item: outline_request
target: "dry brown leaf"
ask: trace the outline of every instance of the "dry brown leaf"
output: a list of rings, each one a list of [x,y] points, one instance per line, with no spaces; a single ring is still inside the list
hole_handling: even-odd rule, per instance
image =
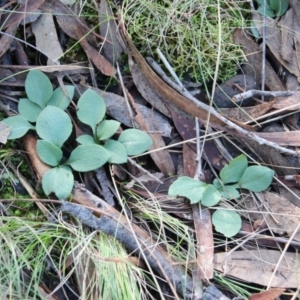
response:
[[[36,21],[32,23],[32,30],[35,36],[36,43],[36,47],[44,54],[48,57],[47,64],[48,65],[58,64],[58,59],[63,56],[63,52],[59,42],[55,25],[52,14],[42,14]]]
[[[199,204],[194,204],[196,205],[192,205],[194,225],[197,241],[196,250],[197,248],[197,259],[196,257],[197,264],[197,278],[199,281],[203,280],[207,280],[213,278],[214,265],[213,261],[214,257],[214,248],[213,233],[210,210],[206,209],[202,209]]]
[[[262,57],[261,50],[257,44],[253,39],[246,34],[242,29],[236,29],[234,33],[234,43],[242,45],[245,54],[247,59],[247,61],[250,65],[249,67],[246,65],[242,66],[244,67],[248,75],[251,74],[260,82],[262,81],[261,75]],[[266,82],[270,90],[275,91],[284,91],[285,89],[282,83],[268,61],[266,61],[266,69],[265,73],[266,77]],[[253,71],[254,68],[254,73]]]
[[[293,95],[276,100],[275,101],[272,108],[277,109],[283,109],[286,111],[290,111],[299,110],[300,104],[300,91],[298,91],[293,94]]]
[[[292,56],[294,55],[294,51],[292,47],[289,46],[293,44],[294,44],[294,33],[288,28],[293,28],[294,18],[294,14],[292,10],[288,10],[281,18],[279,23],[278,24],[281,30],[281,40],[282,42],[280,44],[281,50],[280,52],[282,59],[290,63],[292,62]]]
[[[99,7],[99,23],[100,35],[108,38],[111,42],[111,44],[104,41],[103,48],[103,52],[108,61],[113,64],[120,59],[121,55],[124,51],[123,49],[125,46],[119,33],[119,31],[115,21],[115,18],[111,9],[106,0],[101,0]]]
[[[116,73],[115,68],[93,47],[97,45],[95,37],[93,33],[84,22],[75,15],[67,6],[63,5],[60,1],[55,0],[46,4],[48,5],[43,8],[49,11],[56,15],[57,22],[63,31],[68,35],[74,39],[78,40],[89,58],[95,65],[97,69],[101,71],[105,75],[114,77]]]
[[[263,193],[265,199],[268,204],[271,213],[277,213],[274,216],[279,223],[279,224],[276,223],[270,214],[266,215],[266,219],[269,226],[272,231],[276,233],[281,234],[287,233],[290,237],[294,232],[297,227],[300,221],[300,208],[295,205],[288,200],[284,197],[277,194],[268,192]],[[300,232],[297,232],[294,236],[294,240],[300,241]]]
[[[105,57],[100,54],[97,50],[93,48],[83,36],[84,36],[80,30],[79,28],[78,30],[78,38],[80,42],[81,45],[89,58],[93,63],[99,71],[101,71],[104,75],[108,76],[115,77],[116,71],[116,69],[112,66],[110,62],[105,59]]]
[[[294,130],[296,131],[282,132],[256,132],[255,134],[260,137],[275,143],[282,146],[300,146],[300,131],[298,130]]]
[[[282,46],[283,48],[281,52],[282,58],[286,61],[291,62],[291,57],[295,56],[297,64],[298,70],[300,70],[300,39],[299,35],[300,29],[300,25],[299,20],[297,14],[297,10],[289,9],[281,18],[279,25],[281,27],[282,37]],[[298,76],[298,82],[300,82],[300,78]]]
[[[294,39],[289,38],[285,39],[287,43],[283,44],[282,37],[286,32],[294,32],[294,38],[296,38],[297,34],[295,31],[295,28],[286,28],[282,20],[278,24],[274,19],[267,18],[267,25],[265,26],[266,32],[266,42],[269,48],[272,53],[280,63],[283,66],[298,78],[298,82],[300,79],[300,70],[298,65],[296,52],[297,50],[294,46]],[[259,13],[253,12],[253,20],[255,24],[257,29],[262,36],[263,18]],[[289,57],[289,60],[287,61],[283,59],[284,54],[281,54],[286,51],[292,51],[292,53]],[[291,9],[286,12],[286,17],[285,19],[294,17],[294,13],[292,9]],[[281,23],[284,30],[279,27]],[[289,26],[289,24],[286,25]]]
[[[285,290],[284,288],[271,288],[270,290],[264,291],[260,293],[252,294],[250,297],[249,295],[249,300],[274,300],[282,294]]]
[[[58,0],[54,0],[48,1],[42,6],[43,11],[49,13],[53,14],[57,19],[58,23],[66,34],[75,40],[78,39],[77,29],[80,28],[84,32],[84,36],[88,41],[92,45],[96,45],[96,36],[102,38],[93,31],[88,27],[84,20],[79,18],[72,9]]]
[[[6,13],[0,14],[0,26],[1,30],[17,25],[32,12],[40,7],[45,1],[46,0],[27,0],[26,2],[19,7],[14,11]]]
[[[183,146],[182,150],[183,152],[183,159],[184,175],[189,177],[194,178],[197,168],[197,163],[196,158],[197,156],[196,151],[195,151],[186,143],[184,143]]]
[[[150,154],[156,165],[163,174],[167,176],[170,176],[170,174],[175,174],[175,166],[173,162],[170,154],[168,150],[167,149],[163,149],[166,145],[160,134],[152,133],[148,133],[151,137],[153,141],[153,144],[149,150],[152,150],[161,149],[159,150]],[[147,131],[147,126],[143,128],[143,126],[140,127]]]
[[[139,67],[135,64],[133,60],[129,57],[129,61],[130,71],[131,74],[136,87],[145,100],[149,103],[157,110],[166,116],[171,118],[171,114],[168,109],[164,102],[165,100],[152,88],[148,82],[146,77],[141,71]]]
[[[252,121],[268,112],[269,110],[273,108],[273,101],[269,102],[262,103],[252,107],[229,108],[219,108],[220,112],[225,116],[240,122],[247,122]]]
[[[143,116],[139,110],[138,107],[129,93],[127,93],[127,98],[128,96],[129,101],[135,112],[135,116],[133,118],[139,125],[142,130],[148,132],[152,139],[153,143],[149,150],[159,150],[154,152],[150,153],[151,158],[152,158],[156,165],[163,174],[167,176],[171,174],[175,174],[175,166],[168,150],[163,148],[166,146],[164,141],[162,138],[161,134],[155,133],[150,133],[150,126],[146,119]]]
[[[250,283],[258,284],[264,286],[268,286],[270,282],[269,282],[277,265],[281,255],[281,251],[271,250],[252,250],[250,251],[237,251],[233,252],[227,256],[228,253],[217,253],[214,257],[215,269],[225,274],[223,275],[231,276]],[[300,283],[300,262],[298,253],[286,252],[276,272],[270,285],[271,287],[292,288],[297,288]]]
[[[140,183],[141,182],[147,186],[147,190],[154,193],[156,191],[157,185],[157,181],[155,181],[153,177],[152,177],[147,174],[144,174],[136,177],[126,184],[124,186],[125,189],[129,189],[133,188],[136,182]],[[164,179],[164,175],[165,174],[156,172],[157,173],[155,173],[150,174],[160,180],[162,180]],[[156,188],[153,190],[149,189],[149,185],[151,188],[151,184],[152,184],[154,183]]]
[[[0,40],[0,46],[1,44],[0,51],[0,58],[7,52],[11,45],[14,40],[14,35],[18,27],[18,24],[13,24],[11,27],[7,28],[5,32],[8,35],[2,35],[1,39]]]

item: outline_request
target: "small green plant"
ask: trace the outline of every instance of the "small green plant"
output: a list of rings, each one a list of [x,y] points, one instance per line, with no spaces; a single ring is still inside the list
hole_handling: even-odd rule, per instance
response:
[[[220,180],[215,179],[211,185],[204,182],[198,181],[186,176],[178,178],[169,188],[168,192],[170,196],[183,196],[189,199],[192,205],[199,202],[203,205],[208,207],[217,205],[221,199],[225,199],[229,200],[234,199],[238,199],[240,195],[239,189],[242,188],[254,192],[260,192],[268,188],[271,183],[274,173],[274,171],[264,166],[248,166],[248,161],[246,155],[240,155],[234,159],[220,171]],[[222,209],[217,209],[212,216],[212,221],[217,231],[228,237],[234,236],[240,230],[242,222],[240,216],[236,212]]]
[[[149,135],[137,129],[127,129],[121,133],[117,141],[110,139],[116,132],[120,126],[119,122],[112,120],[104,120],[106,109],[105,103],[101,96],[91,89],[85,91],[78,101],[77,117],[81,122],[90,126],[92,130],[92,135],[82,135],[76,140],[80,145],[73,150],[68,158],[64,160],[62,148],[64,144],[69,138],[73,130],[71,118],[65,111],[74,95],[74,86],[66,86],[67,96],[60,87],[53,91],[51,83],[47,76],[37,70],[30,70],[25,82],[25,88],[28,98],[20,99],[18,106],[20,115],[7,118],[2,122],[12,128],[8,139],[16,139],[22,137],[30,130],[36,130],[39,137],[36,146],[37,154],[43,162],[52,167],[42,178],[42,187],[47,196],[53,191],[59,199],[65,199],[70,195],[74,182],[72,170],[86,172],[98,169],[106,163],[121,164],[126,162],[129,155],[141,154],[151,146],[152,141]]]
[[[264,0],[256,0],[256,1],[259,5],[257,11],[262,15],[264,15],[264,11],[266,12],[266,16],[270,17],[271,18],[276,18],[282,16],[287,10],[289,6],[289,4],[287,0],[267,0],[265,10],[264,7]]]

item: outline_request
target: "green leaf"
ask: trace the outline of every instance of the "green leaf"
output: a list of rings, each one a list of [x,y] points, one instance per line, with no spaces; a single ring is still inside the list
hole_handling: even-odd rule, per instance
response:
[[[221,182],[216,178],[213,180],[213,184],[217,189],[221,189],[223,186]]]
[[[64,167],[57,167],[52,169],[51,169],[45,173],[42,179],[42,187],[46,195],[48,195],[52,192],[54,192],[58,199],[63,200],[61,199],[66,199],[71,193],[73,186],[74,182],[74,178],[72,172]]]
[[[105,140],[109,138],[116,133],[121,123],[114,120],[103,120],[97,127],[96,134],[99,140]]]
[[[222,198],[221,194],[215,186],[211,184],[208,184],[207,188],[206,188],[204,193],[201,199],[201,204],[208,207],[209,206],[213,206],[217,204],[221,199]]]
[[[250,191],[255,192],[259,192],[263,191],[269,187],[272,181],[273,175],[274,177],[274,172],[272,169],[262,166],[249,166],[245,171],[238,183],[241,188],[244,188],[249,190]]]
[[[289,4],[287,0],[269,0],[269,2],[270,8],[276,12],[276,17],[280,17],[281,16],[288,10]]]
[[[169,196],[183,196],[187,198],[191,201],[191,205],[197,203],[201,200],[206,189],[208,185],[209,184],[203,183],[205,182],[198,181],[186,176],[184,176],[179,178],[174,182],[170,185],[168,192]]]
[[[43,139],[61,148],[63,144],[69,137],[72,131],[72,123],[70,118],[67,113],[60,109],[54,106],[47,106],[40,114],[37,119],[36,128],[38,135]]]
[[[256,0],[257,3],[261,5],[264,5],[264,0]],[[267,3],[268,3],[268,2],[267,1]]]
[[[101,96],[97,93],[91,89],[87,89],[81,96],[78,102],[77,106],[78,108],[77,115],[80,121],[85,124],[89,125],[92,129],[95,135],[96,125],[102,121],[104,117],[106,112],[106,108],[105,103]]]
[[[248,165],[248,161],[245,155],[243,154],[231,160],[229,164],[224,166],[222,170],[220,172],[220,177],[223,183],[223,184],[232,183],[238,182],[246,169]]]
[[[140,130],[134,129],[127,129],[120,134],[118,141],[123,144],[126,149],[127,153],[127,155],[136,155],[140,154],[144,152],[150,148],[152,144],[152,140],[150,136],[146,133]]]
[[[125,147],[120,142],[112,140],[107,140],[104,146],[104,148],[108,150],[110,153],[110,157],[108,161],[109,163],[114,164],[119,164],[126,163],[127,161],[127,153]]]
[[[29,100],[37,104],[42,108],[44,108],[51,97],[53,93],[53,90],[51,82],[45,74],[37,70],[30,70],[25,81],[25,89]]]
[[[253,36],[256,40],[260,38],[260,34],[258,30],[255,25],[254,21],[252,19],[251,23],[251,27],[250,25],[251,31],[251,32]]]
[[[47,141],[43,140],[38,140],[36,146],[36,148],[38,155],[43,162],[51,166],[58,166],[63,156],[63,153],[61,149],[55,145]]]
[[[73,150],[68,160],[65,164],[71,166],[75,170],[81,172],[86,172],[98,169],[102,166],[108,161],[110,157],[110,153],[103,147],[99,145],[93,144],[85,144],[77,147]]]
[[[53,94],[49,101],[48,101],[47,105],[50,105],[55,106],[63,110],[65,110],[69,105],[71,100],[69,99],[73,99],[74,95],[75,87],[70,85],[65,85],[65,90],[66,88],[67,95],[66,95],[61,87],[56,88],[53,92]]]
[[[276,16],[274,12],[270,7],[269,5],[266,5],[266,11],[265,9],[266,15],[266,16],[270,18],[274,18]],[[257,10],[257,12],[263,16],[264,16],[264,10],[263,6],[259,6]]]
[[[26,98],[23,98],[19,100],[18,106],[18,110],[21,116],[23,116],[27,121],[32,122],[36,122],[38,116],[42,110],[42,109],[40,106]]]
[[[11,130],[9,135],[8,138],[10,140],[19,138],[23,136],[31,129],[35,129],[35,127],[28,122],[25,118],[19,115],[15,116],[13,116],[3,120],[2,122],[8,126],[9,126]]]
[[[80,136],[75,140],[79,143],[82,144],[96,144],[96,143],[94,139],[91,135],[82,135]]]
[[[225,186],[221,188],[220,192],[223,198],[230,199],[235,199],[240,197],[240,194],[238,190],[233,186]]]
[[[231,237],[237,234],[241,228],[242,224],[242,221],[240,216],[235,211],[231,211],[223,210],[219,210],[215,211],[212,216],[212,222],[215,227],[215,230],[220,233],[227,237]]]

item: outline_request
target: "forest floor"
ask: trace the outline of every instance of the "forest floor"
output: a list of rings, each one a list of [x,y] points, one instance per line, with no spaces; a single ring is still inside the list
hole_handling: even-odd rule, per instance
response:
[[[268,1],[148,1],[96,1],[31,0],[10,2],[0,0],[0,143],[1,170],[0,211],[0,299],[129,299],[298,299],[300,287],[300,265],[298,255],[300,244],[300,207],[299,168],[300,124],[299,120],[300,46],[300,7],[296,0]]]

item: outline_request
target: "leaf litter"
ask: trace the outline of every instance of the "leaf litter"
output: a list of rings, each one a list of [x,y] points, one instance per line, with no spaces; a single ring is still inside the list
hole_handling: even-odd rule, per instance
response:
[[[258,294],[253,292],[251,299],[274,299],[282,294],[285,288],[299,288],[298,245],[293,249],[287,249],[288,244],[299,241],[299,193],[297,181],[291,189],[275,181],[271,192],[251,194],[252,206],[244,206],[251,195],[244,192],[241,199],[226,206],[239,211],[243,218],[243,226],[251,225],[246,238],[241,232],[229,241],[223,240],[225,247],[216,247],[216,234],[212,228],[210,210],[195,204],[191,207],[185,200],[167,198],[168,180],[169,175],[194,177],[199,175],[209,182],[228,161],[228,153],[219,144],[224,144],[232,156],[236,156],[229,146],[230,141],[244,150],[254,162],[268,165],[276,170],[279,179],[289,176],[297,179],[299,164],[284,155],[282,146],[291,153],[298,154],[299,134],[284,118],[286,113],[298,114],[298,92],[288,97],[271,98],[265,103],[258,97],[252,107],[246,107],[220,108],[219,113],[207,102],[200,105],[174,90],[162,81],[149,66],[134,46],[124,27],[121,18],[116,24],[111,8],[102,0],[99,7],[100,34],[72,9],[58,1],[47,3],[43,1],[30,1],[8,14],[3,12],[0,20],[1,24],[2,62],[0,68],[1,106],[11,113],[13,105],[9,97],[19,99],[21,92],[11,93],[15,88],[23,88],[26,71],[40,63],[28,56],[29,66],[21,66],[5,63],[4,56],[9,53],[19,22],[39,8],[41,16],[36,20],[27,21],[35,36],[35,49],[46,57],[38,68],[46,73],[55,85],[58,78],[74,83],[77,95],[89,88],[91,69],[95,68],[100,84],[92,87],[95,92],[103,96],[109,117],[128,127],[136,126],[150,133],[155,145],[150,152],[153,160],[138,158],[139,162],[146,165],[144,171],[131,164],[128,169],[134,181],[133,185],[123,186],[114,175],[106,180],[121,208],[123,201],[118,193],[126,195],[128,203],[123,212],[131,208],[138,195],[149,204],[153,202],[173,220],[172,214],[179,220],[192,218],[194,225],[185,226],[191,231],[184,239],[186,244],[194,243],[184,259],[177,258],[173,248],[171,257],[168,251],[170,236],[164,236],[165,240],[145,226],[139,226],[132,218],[101,200],[101,191],[94,179],[84,180],[85,185],[76,184],[72,193],[72,203],[62,202],[61,210],[77,218],[87,226],[115,236],[131,252],[144,260],[152,270],[165,280],[171,295],[178,299],[188,298],[197,291],[192,285],[203,280],[214,279],[214,270],[227,277],[272,289]],[[278,20],[267,18],[267,24],[261,15],[252,10],[252,17],[257,30],[264,39],[273,58],[269,61],[261,57],[260,45],[243,30],[237,28],[233,37],[234,42],[241,45],[244,51],[246,62],[242,67],[244,74],[255,77],[258,85],[265,76],[267,91],[299,90],[299,50],[300,28],[299,21],[300,11],[296,1],[289,1],[290,9]],[[130,74],[138,91],[149,104],[136,103],[130,89],[123,88],[125,96],[120,96],[119,90],[103,91],[103,75],[117,79],[117,63],[122,66],[123,42],[129,58]],[[92,64],[65,64],[61,47],[65,46],[59,36],[61,31],[78,42]],[[27,134],[23,145],[39,181],[47,169],[36,154],[36,138]],[[279,121],[286,125],[283,132],[257,132],[264,123]],[[158,179],[167,183],[151,188],[142,180],[154,181],[146,174],[158,171],[165,176]],[[254,241],[262,235],[274,241],[280,240],[275,249],[271,250]],[[201,159],[197,150],[195,120],[197,116],[201,123]],[[8,132],[5,125],[1,131],[1,142],[5,145]],[[183,149],[176,145],[175,131],[184,142]],[[204,297],[210,293],[211,284],[207,284],[202,291]],[[90,269],[89,277],[93,277],[96,267],[93,263],[89,263]],[[261,74],[261,66],[264,59],[266,63],[265,75]],[[261,137],[260,144],[252,139],[253,135]],[[181,156],[170,150],[176,148],[183,152]],[[240,86],[233,86],[236,94],[241,93]],[[82,277],[83,270],[77,266],[77,275]],[[99,297],[97,290],[88,290],[95,297]],[[133,118],[127,108],[129,104],[135,114]],[[244,123],[253,124],[251,131]],[[180,173],[181,159],[185,168]],[[166,247],[158,246],[159,241],[165,243]],[[28,43],[24,37],[23,51]],[[80,124],[76,124],[81,131],[85,130]],[[205,168],[199,172],[199,163]],[[159,186],[164,186],[164,190],[158,192]],[[248,130],[235,131],[237,127]],[[263,25],[267,36],[263,37]],[[43,39],[48,32],[52,36]],[[285,238],[286,242],[282,242],[279,238]],[[220,294],[212,299],[220,299]],[[182,284],[183,275],[186,283]],[[160,290],[160,283],[155,287]]]

